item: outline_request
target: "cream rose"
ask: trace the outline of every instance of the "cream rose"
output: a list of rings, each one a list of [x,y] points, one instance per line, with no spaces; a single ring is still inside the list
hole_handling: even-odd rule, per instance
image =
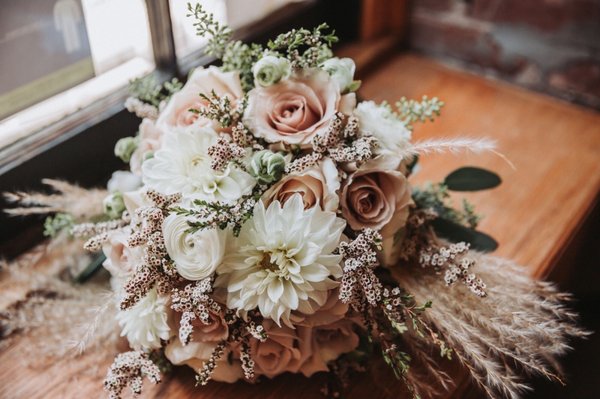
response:
[[[267,206],[272,202],[276,200],[283,204],[296,193],[301,195],[305,209],[311,208],[319,204],[322,210],[335,212],[338,209],[339,199],[337,192],[340,187],[340,183],[337,169],[333,161],[329,158],[325,158],[316,165],[307,169],[300,173],[296,174],[288,174],[284,178],[269,189],[263,196],[263,200]]]
[[[322,70],[314,70],[304,74],[297,74],[268,87],[257,87],[249,92],[247,109],[245,115],[245,122],[255,135],[271,143],[281,143],[308,147],[313,137],[326,129],[330,120],[339,108],[341,98],[339,88],[326,72]]]
[[[406,127],[404,123],[395,116],[389,106],[379,105],[372,101],[364,101],[358,104],[353,114],[358,118],[360,129],[364,132],[369,133],[378,140],[378,145],[375,150],[376,154],[396,155],[408,146],[411,139],[411,131]]]
[[[115,171],[112,175],[107,184],[107,190],[111,193],[119,192],[123,193],[135,190],[142,186],[142,181],[140,177],[130,172],[126,171]]]
[[[200,93],[210,96],[213,90],[218,96],[227,96],[234,105],[236,101],[243,97],[243,92],[240,81],[239,76],[237,72],[223,72],[217,67],[211,66],[207,68],[198,68],[192,73],[187,82],[181,90],[172,96],[166,106],[162,111],[156,123],[157,127],[166,132],[182,129],[188,129],[197,127],[211,126],[216,129],[220,128],[215,121],[201,117],[197,114],[189,111],[191,109],[203,109],[206,105],[206,101],[199,96]]]
[[[220,264],[224,256],[226,231],[219,229],[205,229],[192,233],[186,231],[189,229],[188,220],[185,216],[175,214],[171,214],[165,220],[163,224],[163,231],[167,253],[175,263],[176,269],[181,276],[189,280],[199,280],[208,277],[213,274],[216,269]]]
[[[343,215],[352,229],[357,230],[365,228],[372,228],[380,231],[384,239],[391,237],[405,224],[409,214],[409,207],[412,203],[410,186],[404,175],[396,170],[399,162],[397,158],[386,156],[381,156],[369,161],[348,177],[343,187],[341,195],[341,206]]]
[[[138,142],[137,148],[133,152],[129,162],[131,171],[137,175],[141,175],[141,166],[144,161],[160,148],[163,135],[162,130],[156,126],[152,120],[145,118],[140,125],[139,129],[139,133],[137,138]]]

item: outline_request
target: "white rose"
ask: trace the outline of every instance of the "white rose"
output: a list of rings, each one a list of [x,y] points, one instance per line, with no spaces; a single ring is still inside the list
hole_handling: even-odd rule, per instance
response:
[[[224,255],[226,236],[226,231],[219,229],[203,229],[193,233],[188,232],[189,227],[186,216],[171,214],[165,220],[163,224],[163,231],[167,253],[175,263],[177,271],[183,277],[189,280],[199,280],[210,276],[221,263]]]
[[[278,57],[271,55],[262,57],[253,67],[252,70],[255,81],[258,85],[265,87],[272,85],[278,82],[282,79],[290,75],[291,69],[291,64],[287,59]]]
[[[368,132],[378,140],[377,154],[385,154],[394,155],[407,146],[411,138],[411,132],[406,127],[404,123],[396,117],[388,106],[382,105],[378,105],[372,101],[362,101],[355,109],[354,114],[359,120],[360,129],[364,132]]]
[[[339,87],[342,92],[347,91],[353,83],[355,70],[355,64],[353,60],[349,58],[332,58],[327,60],[322,64],[322,68],[330,74],[333,80],[337,83]]]
[[[141,177],[137,176],[131,172],[125,171],[115,171],[112,176],[108,182],[107,187],[108,191],[112,193],[118,192],[122,193],[135,190],[142,186],[142,182]]]

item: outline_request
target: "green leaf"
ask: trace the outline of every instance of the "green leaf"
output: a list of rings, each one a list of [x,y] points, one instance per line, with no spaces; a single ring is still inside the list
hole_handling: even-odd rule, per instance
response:
[[[75,282],[81,284],[85,282],[95,275],[98,271],[102,269],[102,264],[106,258],[103,252],[100,252],[84,270],[80,274],[75,277]]]
[[[350,92],[354,92],[358,90],[361,87],[362,81],[358,80],[354,80],[350,85],[348,88],[349,93]]]
[[[489,189],[496,187],[501,183],[501,178],[493,172],[481,168],[473,167],[462,167],[450,173],[445,179],[443,183],[449,190],[458,191],[475,191]]]
[[[498,247],[498,243],[490,236],[477,230],[471,229],[464,226],[442,218],[437,218],[432,223],[433,228],[438,235],[452,242],[466,242],[471,244],[471,248],[483,252],[490,252],[494,250]]]

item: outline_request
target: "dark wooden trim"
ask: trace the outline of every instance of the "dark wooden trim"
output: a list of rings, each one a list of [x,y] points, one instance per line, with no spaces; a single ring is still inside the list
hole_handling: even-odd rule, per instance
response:
[[[177,60],[170,11],[169,1],[159,0],[146,0],[149,29],[150,29],[154,58],[157,70],[168,72],[172,74],[176,73]]]
[[[360,37],[361,40],[366,41],[374,40],[390,34],[395,35],[400,42],[404,38],[408,24],[408,12],[409,0],[361,0]]]

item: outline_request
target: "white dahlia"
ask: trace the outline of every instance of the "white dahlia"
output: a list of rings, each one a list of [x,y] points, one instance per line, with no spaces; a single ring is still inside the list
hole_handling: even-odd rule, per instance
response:
[[[154,157],[144,162],[142,168],[143,181],[146,186],[164,194],[182,193],[185,197],[214,201],[233,202],[243,196],[251,193],[256,181],[251,175],[234,165],[227,166],[224,171],[216,171],[211,168],[211,158],[208,154],[208,149],[217,142],[218,135],[211,127],[205,127],[193,132],[187,131],[172,133],[165,136],[163,147],[155,153]]]
[[[301,196],[296,194],[283,205],[278,201],[272,202],[266,210],[261,201],[255,206],[253,217],[244,224],[237,239],[231,240],[222,263],[217,269],[218,276],[214,284],[227,290],[227,307],[243,312],[258,308],[262,315],[273,320],[280,325],[281,321],[291,326],[290,318],[291,312],[312,313],[326,302],[329,290],[337,286],[342,273],[340,263],[341,257],[333,253],[339,243],[346,221],[337,217],[335,213],[324,211],[317,207],[305,210]]]
[[[120,310],[117,314],[116,318],[119,324],[122,329],[121,336],[126,336],[132,348],[137,349],[155,349],[161,347],[161,340],[168,340],[171,336],[171,332],[168,323],[167,305],[168,297],[158,295],[156,289],[152,289],[139,301],[132,307],[124,311]]]

